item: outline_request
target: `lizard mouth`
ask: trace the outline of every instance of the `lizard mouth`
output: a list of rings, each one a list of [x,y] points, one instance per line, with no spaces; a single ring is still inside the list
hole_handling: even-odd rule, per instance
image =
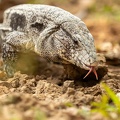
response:
[[[94,73],[97,80],[98,80],[98,76],[96,71],[95,66],[89,66],[85,65],[90,68],[88,72],[83,79],[85,79],[92,71]]]

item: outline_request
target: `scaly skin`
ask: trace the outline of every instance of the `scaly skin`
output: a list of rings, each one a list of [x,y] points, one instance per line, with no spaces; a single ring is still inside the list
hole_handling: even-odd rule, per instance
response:
[[[90,70],[92,67],[92,71],[95,71],[96,61],[96,51],[94,45],[94,40],[92,36],[83,21],[77,17],[66,11],[57,7],[50,6],[46,5],[39,5],[23,4],[25,5],[20,5],[7,9],[4,13],[4,20],[2,25],[1,23],[0,29],[2,32],[3,45],[2,50],[3,48],[2,56],[4,63],[5,63],[4,68],[7,72],[9,76],[13,75],[14,67],[14,63],[17,59],[17,53],[21,51],[31,50],[38,54],[41,58],[42,57],[49,59],[54,62],[57,62],[65,64],[73,64],[79,67],[88,70]]]

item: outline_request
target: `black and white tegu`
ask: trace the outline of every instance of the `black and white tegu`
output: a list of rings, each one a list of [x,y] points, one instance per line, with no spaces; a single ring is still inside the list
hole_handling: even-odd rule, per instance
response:
[[[4,64],[4,69],[9,76],[10,74],[10,76],[14,74],[14,64],[17,60],[18,53],[21,51],[25,51],[28,50],[33,51],[39,55],[41,57],[46,58],[54,62],[56,62],[64,64],[74,64],[74,65],[90,71],[88,73],[84,78],[88,76],[91,72],[94,72],[97,80],[99,78],[98,77],[95,69],[97,65],[96,54],[96,50],[94,45],[94,41],[93,37],[87,28],[85,24],[81,19],[62,9],[57,7],[47,5],[29,4],[23,4],[21,5],[15,6],[8,9],[4,12],[4,17],[3,22],[0,26],[0,38],[1,38],[3,42],[2,47],[2,57]]]

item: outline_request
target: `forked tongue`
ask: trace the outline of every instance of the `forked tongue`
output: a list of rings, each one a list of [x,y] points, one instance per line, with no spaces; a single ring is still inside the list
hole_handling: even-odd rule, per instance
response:
[[[92,71],[95,75],[97,80],[98,80],[98,76],[94,66],[91,66],[90,70],[88,72],[83,79],[85,79]]]

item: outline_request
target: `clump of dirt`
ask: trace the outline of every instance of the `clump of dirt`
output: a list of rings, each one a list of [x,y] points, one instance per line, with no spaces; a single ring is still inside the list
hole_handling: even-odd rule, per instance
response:
[[[0,95],[1,117],[5,120],[8,118],[17,117],[19,117],[24,120],[30,118],[31,120],[36,118],[36,112],[40,112],[42,116],[43,116],[51,120],[57,118],[55,117],[59,117],[59,119],[67,120],[78,119],[88,119],[78,113],[79,113],[79,109],[82,109],[83,105],[88,107],[85,107],[90,109],[91,102],[100,100],[101,96],[104,91],[101,86],[100,81],[90,79],[88,80],[62,80],[58,78],[48,77],[45,75],[38,75],[34,76],[32,75],[22,74],[18,71],[14,76],[13,78],[9,78],[5,81],[1,81],[0,84]],[[109,66],[108,71],[108,73],[100,80],[105,83],[112,89],[116,92],[120,92],[120,87],[119,83],[120,75],[116,73],[120,73],[120,68],[118,67]]]

